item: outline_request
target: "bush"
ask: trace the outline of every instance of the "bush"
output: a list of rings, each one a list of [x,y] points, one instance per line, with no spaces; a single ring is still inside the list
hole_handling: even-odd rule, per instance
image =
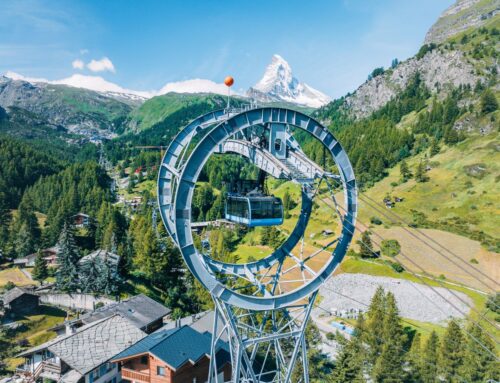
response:
[[[492,311],[498,314],[500,314],[500,293],[496,293],[488,296],[488,301],[487,299],[486,307]]]
[[[370,80],[374,78],[383,74],[384,72],[384,68],[382,67],[378,67],[377,69],[376,67],[368,77],[368,80]]]
[[[5,284],[4,288],[6,292],[7,291],[11,290],[15,287],[17,286],[11,281],[9,281]]]
[[[334,333],[330,332],[329,331],[326,335],[326,337],[327,339],[332,341],[336,339],[336,337]]]
[[[382,225],[383,222],[377,217],[374,216],[370,218],[370,222],[373,224],[378,225]]]
[[[422,58],[429,52],[430,52],[436,48],[436,44],[432,43],[430,44],[424,44],[419,50],[416,56],[416,58],[420,60]]]
[[[487,114],[496,111],[498,108],[498,102],[494,93],[489,89],[488,89],[482,93],[480,101],[481,105],[481,111],[483,114]]]
[[[478,260],[474,258],[472,258],[471,260],[470,258],[470,263],[475,264],[479,264]]]
[[[389,262],[389,263],[393,270],[399,273],[403,272],[405,270],[403,266],[400,263],[396,262]]]
[[[394,257],[400,253],[401,247],[398,241],[393,239],[388,239],[390,240],[383,240],[381,243],[381,251],[383,255],[387,256]]]

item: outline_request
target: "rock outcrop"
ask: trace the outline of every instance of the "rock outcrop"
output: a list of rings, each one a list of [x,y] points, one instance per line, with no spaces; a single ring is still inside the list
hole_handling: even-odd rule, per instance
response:
[[[451,37],[472,27],[478,27],[484,24],[493,17],[500,12],[500,0],[459,0],[444,11],[440,17],[427,33],[424,44],[435,43],[440,43]]]
[[[357,118],[365,117],[383,106],[400,91],[404,90],[410,78],[418,72],[428,88],[433,92],[450,86],[455,87],[468,84],[473,86],[480,77],[476,74],[472,65],[467,62],[462,52],[458,50],[447,50],[435,49],[425,55],[421,58],[413,57],[399,64],[396,68],[388,70],[383,74],[368,80],[353,93],[345,98],[345,106],[351,115]]]

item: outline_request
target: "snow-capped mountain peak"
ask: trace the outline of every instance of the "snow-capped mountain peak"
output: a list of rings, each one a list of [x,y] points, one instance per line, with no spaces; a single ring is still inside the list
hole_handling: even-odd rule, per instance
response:
[[[266,69],[264,75],[258,83],[247,91],[247,95],[257,100],[266,102],[275,101],[282,101],[305,105],[313,107],[319,107],[329,102],[330,97],[304,83],[301,83],[298,79],[293,76],[292,70],[288,62],[279,55],[275,54],[272,58],[271,62]]]

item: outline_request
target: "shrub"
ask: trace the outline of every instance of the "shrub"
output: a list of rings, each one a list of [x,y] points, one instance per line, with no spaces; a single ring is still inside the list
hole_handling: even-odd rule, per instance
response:
[[[497,293],[489,295],[488,298],[486,305],[487,308],[498,314],[500,313],[500,293],[497,292]]]
[[[479,264],[478,260],[474,258],[472,258],[471,260],[470,258],[470,263],[475,264]]]
[[[405,270],[403,266],[400,263],[396,262],[389,262],[389,263],[393,270],[399,273],[403,272]]]
[[[381,220],[377,217],[374,216],[370,218],[370,222],[373,224],[377,225],[381,225],[383,223],[382,220]]]
[[[387,256],[394,257],[400,253],[401,247],[398,241],[393,239],[388,239],[390,240],[383,240],[381,243],[381,250],[383,255]]]
[[[11,290],[15,287],[17,286],[11,281],[9,281],[5,284],[4,289],[7,291]]]

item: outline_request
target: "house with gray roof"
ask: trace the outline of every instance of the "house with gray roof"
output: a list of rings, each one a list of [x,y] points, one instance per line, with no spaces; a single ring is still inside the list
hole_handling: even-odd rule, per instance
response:
[[[79,261],[80,264],[83,264],[87,262],[93,262],[97,257],[103,262],[107,264],[116,268],[118,267],[119,259],[120,261],[120,256],[109,251],[102,249],[98,249],[81,258]]]
[[[52,329],[59,334],[73,330],[85,325],[118,314],[127,319],[137,328],[147,333],[150,333],[163,326],[164,319],[170,314],[171,310],[159,303],[143,294],[140,294],[119,302],[108,304],[84,315],[78,318],[64,323]]]
[[[116,365],[110,361],[113,356],[120,353],[144,338],[147,335],[126,318],[118,314],[116,314],[83,326],[74,333],[56,337],[52,340],[30,349],[18,355],[25,358],[25,363],[16,370],[25,374],[34,381],[40,378],[48,379],[63,383],[115,383],[120,381],[120,373]]]

